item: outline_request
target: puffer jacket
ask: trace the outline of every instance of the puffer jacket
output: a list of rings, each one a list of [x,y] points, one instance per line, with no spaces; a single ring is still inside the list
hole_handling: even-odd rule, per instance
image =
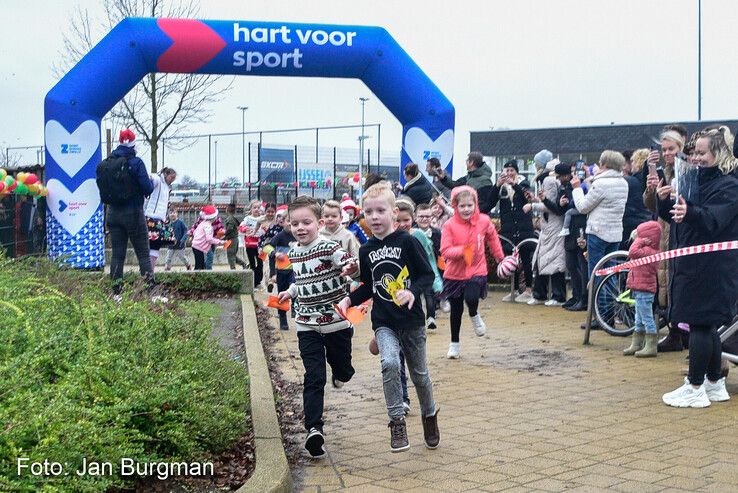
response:
[[[418,175],[406,183],[401,194],[408,197],[413,201],[415,205],[422,204],[429,204],[433,198],[433,189],[430,183],[422,173],[418,173]]]
[[[618,243],[622,242],[623,224],[623,216],[628,195],[628,185],[621,173],[613,170],[607,169],[594,177],[589,191],[586,196],[580,187],[573,189],[573,196],[576,208],[581,212],[588,215],[586,233],[595,235],[604,241],[610,243]]]
[[[533,257],[533,265],[537,265],[537,272],[542,275],[550,275],[567,271],[564,244],[566,239],[560,235],[565,220],[558,210],[546,208],[545,202],[532,203],[532,210],[543,213],[541,220],[541,229],[538,244]],[[559,183],[554,176],[547,176],[543,181],[542,185],[546,199],[553,202],[558,200]]]
[[[636,227],[637,237],[629,249],[629,260],[633,260],[649,256],[660,252],[659,246],[661,235],[661,225],[656,221],[648,221],[640,224]],[[651,293],[656,293],[658,284],[657,280],[658,262],[632,267],[629,272],[626,283],[626,287],[633,290]]]
[[[475,276],[487,276],[487,265],[484,246],[485,242],[489,245],[492,254],[498,263],[505,257],[495,228],[487,215],[480,213],[476,191],[468,186],[461,186],[453,189],[451,195],[453,204],[455,196],[464,191],[471,191],[476,205],[474,212],[469,220],[461,219],[457,209],[453,216],[444,224],[441,239],[441,253],[446,261],[446,268],[443,275],[444,279],[457,280],[467,280]],[[468,266],[465,258],[465,251],[471,251],[471,262]]]
[[[669,315],[670,320],[696,325],[719,325],[730,322],[736,314],[736,299],[738,291],[738,250],[727,250],[679,257],[672,260],[669,293],[670,298]],[[699,203],[687,202],[687,212],[682,223],[671,223],[671,236],[675,248],[734,240],[738,239],[738,181],[735,177],[726,175],[717,167],[699,168]],[[665,220],[671,220],[672,200],[658,200],[659,216]]]

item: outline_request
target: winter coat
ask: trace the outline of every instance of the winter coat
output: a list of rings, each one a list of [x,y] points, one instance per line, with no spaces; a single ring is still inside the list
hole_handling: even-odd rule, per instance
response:
[[[523,212],[523,206],[528,203],[525,193],[526,190],[530,190],[530,183],[519,175],[516,185],[499,187],[493,184],[489,198],[492,209],[499,203],[499,213],[501,224],[500,234],[512,241],[516,245],[524,239],[535,237],[531,214]]]
[[[668,295],[669,289],[668,285],[669,273],[669,262],[665,260],[659,263],[658,272],[658,305],[664,308],[668,306]],[[670,220],[665,220],[657,215],[657,220],[662,228],[661,240],[659,245],[661,252],[670,249],[670,229],[671,225]],[[644,190],[643,197],[643,201],[646,208],[653,213],[657,214],[657,197],[655,191]],[[663,168],[666,181],[669,184],[674,177],[674,170],[673,166],[667,166]],[[647,179],[648,171],[645,171],[643,176]],[[647,169],[647,165],[644,165],[644,169]]]
[[[128,200],[125,204],[111,206],[112,208],[117,209],[142,208],[144,202],[144,198],[150,195],[153,190],[153,184],[150,178],[143,162],[140,158],[136,157],[136,153],[134,148],[120,145],[110,154],[113,156],[127,158],[131,176],[136,184],[139,192]]]
[[[225,242],[217,238],[213,234],[213,228],[210,220],[203,220],[197,227],[194,232],[192,243],[192,247],[197,250],[206,253],[211,250],[211,245],[221,245]]]
[[[533,265],[537,265],[537,272],[541,275],[549,275],[566,272],[566,265],[564,243],[564,237],[559,235],[563,227],[563,216],[558,214],[558,209],[551,210],[542,202],[532,204],[532,210],[545,213],[541,219],[541,227],[538,244],[533,256]],[[543,180],[542,185],[546,199],[553,202],[558,200],[559,184],[555,177],[549,176]]]
[[[358,258],[358,256],[360,245],[356,236],[350,231],[341,225],[339,225],[335,232],[331,233],[325,226],[320,229],[319,234],[323,237],[337,243],[354,258]]]
[[[434,293],[441,293],[443,287],[443,283],[437,265],[436,259],[433,250],[433,246],[431,241],[423,231],[414,227],[410,232],[419,242],[421,245],[428,261],[434,274],[434,279],[432,289]]]
[[[658,222],[651,220],[638,225],[636,229],[637,237],[628,250],[629,260],[634,260],[652,255],[660,252],[659,246],[661,235],[661,227]],[[632,267],[628,273],[626,284],[627,289],[629,289],[656,294],[658,284],[657,280],[658,262],[654,262],[646,265]]]
[[[623,229],[622,241],[628,240],[632,231],[636,229],[638,225],[654,219],[654,214],[647,209],[643,203],[643,187],[638,177],[634,176],[625,176],[624,178],[628,186],[628,192],[624,214],[622,219]]]
[[[144,213],[146,217],[166,221],[168,216],[169,198],[171,192],[171,188],[166,182],[163,175],[152,176],[153,190],[146,200],[144,207]]]
[[[575,206],[580,212],[588,215],[586,233],[595,235],[602,240],[609,243],[618,243],[622,242],[623,224],[623,216],[628,194],[628,186],[621,173],[613,170],[606,169],[593,178],[591,188],[585,197],[582,188],[574,188],[573,195]]]
[[[265,232],[261,225],[264,220],[263,216],[259,217],[247,215],[241,223],[241,226],[245,226],[244,238],[245,248],[258,248],[258,243],[260,238]]]
[[[427,204],[431,202],[433,198],[433,189],[430,183],[423,174],[419,172],[418,175],[406,183],[401,194],[408,197],[413,201],[415,205],[422,204]]]
[[[451,189],[465,185],[473,188],[477,193],[479,208],[481,212],[488,214],[493,207],[490,201],[493,187],[492,176],[492,171],[486,163],[481,166],[468,172],[466,176],[454,181],[447,175],[440,181],[443,185]]]
[[[736,299],[738,291],[738,250],[727,250],[679,257],[672,260],[669,287],[670,304],[669,309],[670,320],[697,325],[719,325],[730,322],[736,314]],[[732,176],[725,176],[718,167],[701,167],[699,171],[699,196],[698,203],[687,202],[687,212],[681,223],[671,223],[671,236],[676,248],[734,240],[738,239],[738,179]],[[658,200],[658,209],[660,217],[665,220],[671,220],[672,199]]]
[[[468,221],[461,218],[457,209],[451,218],[444,224],[441,239],[441,252],[446,262],[446,268],[443,275],[444,279],[457,280],[467,280],[475,276],[487,276],[487,265],[484,246],[485,242],[489,245],[492,254],[498,263],[505,257],[497,233],[494,226],[487,215],[481,214],[478,205],[476,191],[467,185],[452,189],[452,201],[461,191],[471,191],[477,204],[474,212]],[[471,263],[467,265],[465,258],[465,251],[471,251]]]

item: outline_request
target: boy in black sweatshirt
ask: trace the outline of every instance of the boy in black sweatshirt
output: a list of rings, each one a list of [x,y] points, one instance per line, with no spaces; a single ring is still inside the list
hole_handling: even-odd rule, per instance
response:
[[[372,324],[381,357],[384,391],[390,422],[392,452],[408,451],[409,445],[404,414],[400,373],[400,350],[404,353],[410,374],[418,395],[420,405],[425,444],[428,449],[436,449],[440,441],[437,419],[438,409],[433,397],[432,385],[426,362],[426,348],[425,318],[420,301],[423,294],[433,283],[434,275],[419,241],[406,232],[396,230],[394,225],[397,215],[394,195],[388,185],[382,183],[369,187],[364,196],[364,217],[374,236],[361,246],[359,253],[362,285],[340,302],[339,307],[344,313],[352,305],[358,306],[369,298],[373,298]]]

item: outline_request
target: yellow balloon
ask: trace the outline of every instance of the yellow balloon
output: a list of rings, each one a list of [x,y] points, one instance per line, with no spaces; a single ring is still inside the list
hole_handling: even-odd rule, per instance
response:
[[[16,177],[16,180],[21,183],[25,183],[26,178],[28,177],[29,173],[25,172],[19,172]]]
[[[1,168],[0,169],[0,181],[4,181],[4,180],[7,175],[7,171]]]
[[[39,191],[39,185],[36,183],[32,183],[34,184],[27,185],[27,187],[30,193],[34,195],[38,193]]]

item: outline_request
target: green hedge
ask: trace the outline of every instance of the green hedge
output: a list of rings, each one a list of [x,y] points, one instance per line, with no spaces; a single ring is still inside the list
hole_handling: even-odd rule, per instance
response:
[[[212,272],[212,271],[181,273],[173,272],[155,273],[156,282],[161,285],[175,290],[180,293],[190,295],[235,294],[240,293],[243,285],[243,276],[223,271]],[[129,272],[124,275],[125,281],[130,284],[136,284],[140,281],[140,277],[137,273]]]
[[[200,461],[226,448],[247,431],[245,416],[248,409],[247,374],[242,364],[232,361],[211,337],[212,319],[186,310],[130,300],[117,305],[109,299],[109,281],[59,269],[44,261],[8,261],[0,258],[0,491],[103,491],[112,487],[130,488],[133,480],[119,476],[79,477],[75,473],[83,458],[117,464],[122,457],[142,461]],[[17,458],[26,456],[33,462],[54,461],[63,464],[69,476],[51,477],[17,476]]]

